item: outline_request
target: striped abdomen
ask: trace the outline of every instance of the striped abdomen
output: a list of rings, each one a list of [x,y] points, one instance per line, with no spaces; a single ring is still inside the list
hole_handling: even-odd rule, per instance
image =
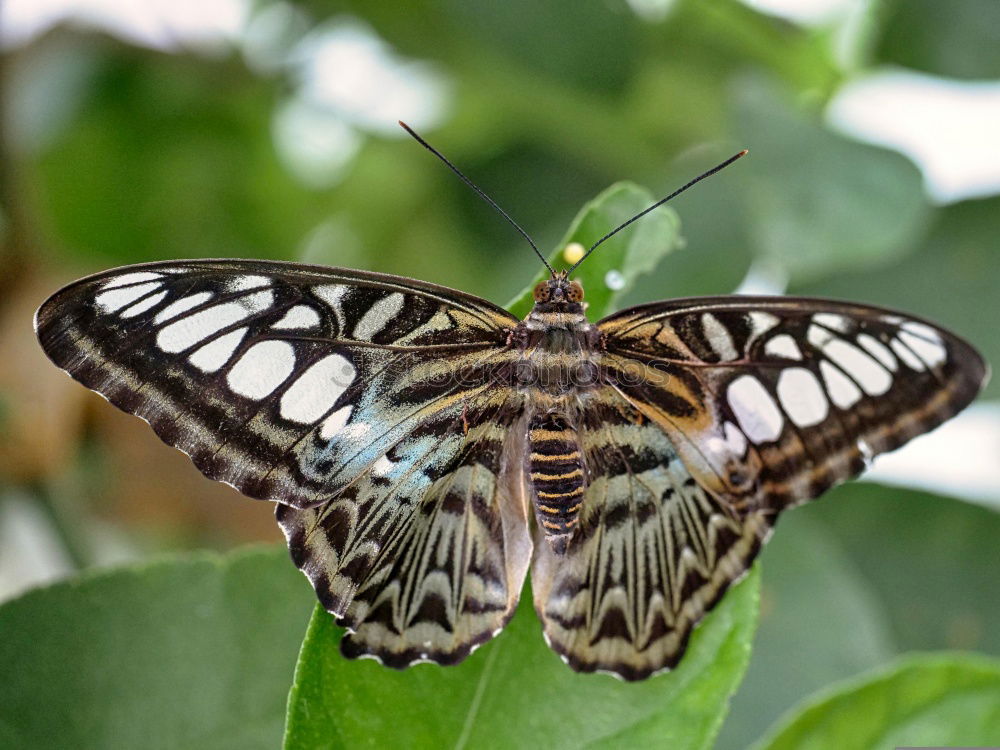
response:
[[[530,421],[528,434],[530,482],[532,486],[536,519],[556,553],[564,551],[577,522],[585,490],[585,478],[576,432],[561,415],[552,413],[534,415]]]

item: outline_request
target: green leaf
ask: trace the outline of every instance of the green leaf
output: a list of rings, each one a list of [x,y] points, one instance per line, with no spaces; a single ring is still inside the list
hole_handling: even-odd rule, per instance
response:
[[[1000,514],[983,507],[924,492],[868,483],[853,483],[833,490],[829,498],[816,506],[814,516],[828,536],[834,538],[864,574],[890,620],[894,636],[901,650],[974,649],[1000,656],[1000,599],[997,595],[997,556],[989,554],[1000,542]]]
[[[674,749],[709,748],[748,661],[758,605],[759,574],[755,571],[734,588],[695,631],[687,653],[674,672],[631,685],[604,675],[583,675],[572,672],[545,644],[528,596],[524,597],[518,613],[503,633],[455,668],[422,665],[397,673],[368,661],[346,661],[336,649],[342,632],[327,613],[317,608],[303,644],[290,697],[285,744],[286,750],[351,747],[616,747],[654,742]]]
[[[782,517],[777,530],[760,557],[765,573],[761,589],[762,609],[749,669],[737,692],[717,744],[717,750],[743,750],[749,738],[759,736],[804,695],[808,695],[834,681],[843,679],[888,661],[898,654],[889,619],[877,590],[866,578],[864,570],[839,543],[838,539],[814,512],[828,501],[789,512]],[[883,508],[881,519],[888,517]]]
[[[969,746],[995,744],[1000,736],[1000,661],[970,654],[943,653],[911,656],[901,659],[890,666],[838,686],[810,699],[770,735],[754,746],[754,750],[824,750],[828,748],[875,749],[909,746]]]
[[[651,272],[665,255],[681,245],[679,217],[670,207],[658,209],[603,243],[573,274],[583,284],[590,320],[598,320],[614,310],[614,304],[623,293],[627,291],[639,276]],[[567,233],[548,259],[551,265],[558,270],[570,267],[562,254],[568,243],[578,243],[586,249],[607,233],[654,203],[656,199],[647,191],[631,183],[616,183],[585,205],[574,219]],[[529,286],[506,306],[516,316],[523,319],[533,305],[532,288],[539,282],[549,277],[543,268]]]
[[[852,482],[831,491],[819,502],[788,512],[761,557],[767,572],[762,588],[762,612],[751,663],[720,737],[718,750],[742,748],[803,697],[829,683],[887,663],[892,658],[908,650],[964,649],[1000,655],[1000,630],[990,624],[1000,620],[1000,599],[996,595],[996,563],[984,550],[994,549],[1000,536],[1000,515],[982,507],[931,494],[862,482]]]
[[[876,53],[881,62],[928,72],[941,76],[969,79],[988,79],[1000,76],[1000,4],[994,0],[896,0],[884,3],[888,8],[881,15],[880,23],[882,34]]]
[[[740,84],[736,97],[740,135],[750,150],[750,157],[735,173],[748,183],[744,195],[750,237],[757,255],[784,269],[794,281],[817,279],[841,269],[866,269],[898,259],[911,250],[923,233],[929,216],[919,170],[904,157],[892,151],[855,142],[826,130],[820,123],[792,109],[785,92],[772,82],[758,77],[747,77]]]
[[[287,687],[313,595],[303,578],[288,561],[284,548],[254,548],[223,556],[205,554],[93,574],[31,592],[0,607],[0,743],[0,747],[49,748],[274,748],[282,734]]]

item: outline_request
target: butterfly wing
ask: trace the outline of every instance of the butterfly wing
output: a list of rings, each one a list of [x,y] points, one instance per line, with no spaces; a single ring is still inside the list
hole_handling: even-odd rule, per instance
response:
[[[970,345],[934,325],[893,312],[833,301],[734,297],[672,301],[628,309],[598,323],[606,351],[602,364],[604,388],[595,390],[579,408],[588,483],[579,528],[564,558],[537,542],[532,577],[536,605],[552,647],[579,671],[607,670],[626,679],[640,679],[678,662],[694,624],[748,568],[782,508],[813,498],[835,483],[861,472],[872,455],[890,450],[949,418],[973,400],[987,377],[986,364]]]
[[[725,297],[674,301],[632,308],[605,319],[599,325],[607,343],[607,376],[630,403],[667,432],[698,483],[742,506],[779,509],[816,497],[835,483],[859,474],[873,456],[896,448],[950,418],[975,398],[988,376],[987,364],[967,342],[931,323],[891,311],[836,301],[790,298]]]
[[[391,460],[367,473],[328,504],[307,510],[278,505],[277,516],[287,536],[294,562],[308,575],[326,609],[337,614],[350,631],[340,646],[348,657],[369,656],[398,669],[426,659],[447,665],[459,662],[480,644],[496,635],[514,613],[532,552],[522,468],[515,444],[521,432],[510,429],[524,410],[518,399],[499,390],[468,402],[467,409],[442,434],[409,436],[389,453]]]
[[[135,266],[81,280],[56,294],[40,308],[36,323],[42,347],[59,366],[122,409],[146,419],[163,440],[187,453],[203,473],[254,497],[275,501],[294,561],[308,575],[325,607],[356,632],[342,642],[348,655],[373,655],[398,668],[424,658],[452,664],[497,632],[513,613],[532,552],[520,479],[510,478],[503,449],[524,409],[519,397],[492,377],[511,355],[505,346],[514,318],[485,301],[443,288],[393,276],[259,261],[186,261]]]
[[[164,441],[188,454],[205,476],[229,483],[245,494],[301,508],[320,504],[336,496],[412,430],[435,431],[453,423],[464,401],[494,387],[484,373],[503,358],[507,329],[517,322],[508,313],[482,300],[437,286],[380,274],[261,261],[196,261],[145,264],[103,273],[72,284],[42,304],[35,325],[43,349],[56,364],[120,408],[145,419]]]
[[[770,515],[760,510],[743,515],[698,484],[691,476],[664,430],[644,417],[610,386],[588,394],[578,429],[589,481],[576,532],[565,553],[559,556],[544,539],[536,539],[532,579],[535,608],[541,618],[548,643],[575,671],[605,671],[627,680],[638,680],[675,665],[683,654],[692,628],[733,582],[743,574],[771,530]]]

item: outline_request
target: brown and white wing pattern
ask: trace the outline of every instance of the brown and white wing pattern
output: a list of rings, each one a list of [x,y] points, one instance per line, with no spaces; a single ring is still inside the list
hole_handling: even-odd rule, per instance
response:
[[[832,485],[860,473],[873,456],[894,449],[950,418],[973,400],[989,375],[987,365],[969,343],[932,324],[900,313],[836,301],[792,298],[725,297],[673,301],[631,308],[599,323],[606,342],[606,376],[632,405],[669,435],[694,478],[710,491],[740,507],[778,510],[816,497]]]
[[[580,399],[577,425],[588,481],[578,527],[563,556],[537,541],[532,576],[535,603],[551,646],[577,671],[606,671],[632,681],[673,666],[683,653],[692,627],[748,569],[781,509],[816,496],[833,484],[860,473],[872,456],[897,447],[957,413],[976,396],[988,375],[985,363],[965,341],[931,324],[889,311],[825,300],[732,297],[673,301],[626,310],[599,323],[605,349],[600,386]]]
[[[507,329],[517,322],[500,308],[460,292],[388,275],[261,261],[196,261],[145,264],[103,273],[71,284],[43,303],[35,321],[41,346],[55,363],[120,408],[145,419],[165,442],[185,452],[207,477],[229,483],[247,495],[303,508],[316,505],[336,496],[417,427],[452,423],[462,401],[495,387],[486,373],[504,359]]]
[[[57,293],[40,308],[36,323],[41,344],[54,363],[122,409],[146,419],[164,441],[186,452],[206,476],[229,483],[249,496],[275,501],[294,561],[309,576],[323,605],[355,632],[342,642],[345,654],[375,656],[398,668],[423,658],[453,664],[500,630],[515,609],[530,556],[531,543],[520,487],[505,480],[507,440],[524,410],[521,397],[493,377],[512,357],[505,344],[514,318],[483,300],[428,284],[379,274],[258,261],[183,261],[130,267],[84,279]]]
[[[639,680],[675,665],[683,654],[694,624],[719,600],[727,588],[745,572],[772,528],[769,514],[761,511],[742,514],[695,482],[664,431],[645,417],[610,387],[591,392],[583,403],[578,430],[589,480],[576,533],[562,556],[542,539],[536,540],[532,577],[534,599],[548,643],[575,671],[605,671],[627,680]]]
[[[515,457],[517,433],[510,428],[523,411],[518,399],[495,392],[470,400],[445,429],[419,429],[387,453],[385,458],[333,501],[310,510],[278,505],[277,517],[288,538],[293,560],[310,578],[324,607],[349,629],[340,646],[347,657],[374,657],[389,667],[402,668],[422,660],[451,665],[464,659],[473,649],[496,635],[514,613],[532,553],[520,462]]]

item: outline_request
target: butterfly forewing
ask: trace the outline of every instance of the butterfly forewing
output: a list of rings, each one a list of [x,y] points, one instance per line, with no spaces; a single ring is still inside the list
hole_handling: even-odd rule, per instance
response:
[[[230,483],[247,495],[299,507],[317,505],[335,496],[415,428],[430,431],[453,420],[454,405],[468,391],[482,391],[490,352],[497,356],[513,318],[489,303],[432,285],[384,275],[256,261],[190,261],[137,266],[92,277],[65,288],[42,306],[35,321],[43,348],[58,365],[121,408],[147,420],[163,440],[187,453],[206,476]]]
[[[607,340],[607,368],[622,394],[668,434],[694,476],[705,487],[741,507],[778,509],[815,497],[835,483],[860,473],[872,456],[893,449],[951,417],[975,398],[987,375],[986,364],[968,343],[932,324],[894,312],[835,301],[787,298],[730,297],[673,301],[634,308],[605,319],[599,325]]]

